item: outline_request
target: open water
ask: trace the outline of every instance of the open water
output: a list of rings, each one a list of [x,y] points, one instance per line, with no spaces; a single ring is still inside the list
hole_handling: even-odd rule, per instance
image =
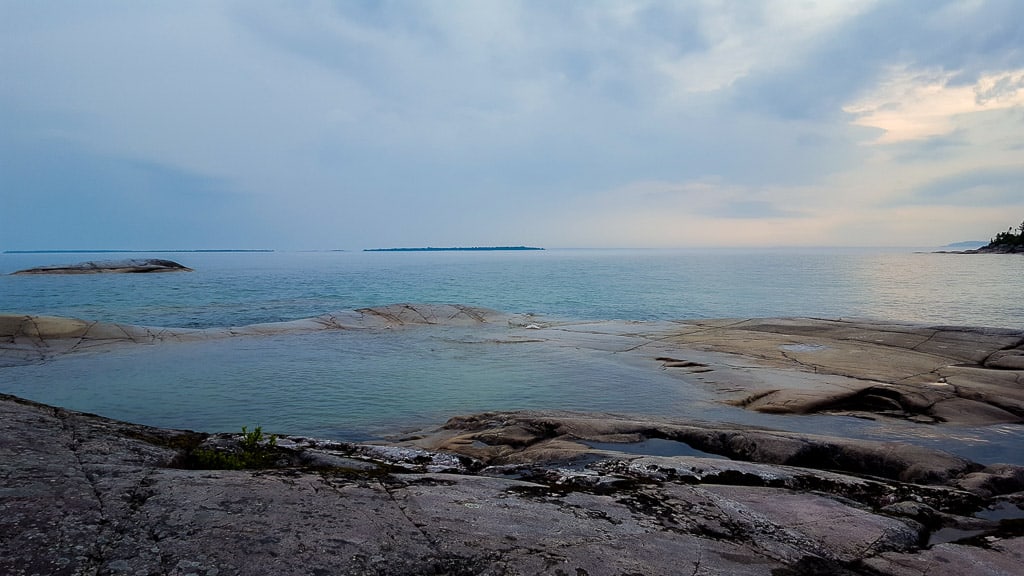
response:
[[[0,254],[0,275],[33,266],[106,259],[160,257],[180,261],[196,272],[132,275],[0,276],[0,312],[53,315],[153,326],[214,327],[292,320],[334,311],[405,302],[466,304],[557,319],[644,320],[777,316],[854,317],[936,324],[1024,328],[1024,256],[915,253],[910,250],[551,250],[532,252],[316,252],[119,254]],[[926,426],[878,425],[869,421],[834,416],[767,416],[718,405],[699,387],[670,374],[616,361],[605,353],[532,344],[494,345],[503,327],[425,327],[392,332],[339,332],[230,339],[210,342],[135,347],[62,357],[45,364],[0,368],[0,392],[146,424],[226,432],[258,424],[269,431],[355,440],[439,424],[452,415],[499,409],[546,408],[607,411],[746,423],[803,431],[836,432],[867,438],[901,436],[910,441],[940,446],[982,461],[1024,461],[1021,426],[944,429]]]

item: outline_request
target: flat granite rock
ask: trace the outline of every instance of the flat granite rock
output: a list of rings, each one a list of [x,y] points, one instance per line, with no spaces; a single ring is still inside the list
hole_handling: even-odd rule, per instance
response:
[[[65,274],[127,273],[147,273],[192,271],[192,269],[174,261],[162,259],[123,259],[125,260],[91,261],[66,265],[45,266],[16,271],[11,275]]]
[[[688,374],[722,394],[724,401],[752,410],[778,414],[830,413],[906,419],[926,423],[952,423],[962,425],[981,425],[997,423],[1024,423],[1024,331],[1005,329],[915,325],[884,322],[790,318],[680,322],[677,328],[657,334],[656,346],[664,352],[663,367]],[[681,367],[680,361],[700,365],[700,369]]]
[[[458,418],[430,436],[390,445],[362,445],[285,436],[256,448],[272,457],[256,469],[223,470],[201,465],[203,454],[246,451],[237,435],[212,435],[144,427],[0,395],[0,573],[7,575],[47,574],[292,575],[364,574],[619,575],[623,574],[842,575],[966,574],[1012,574],[1021,565],[1024,540],[1019,521],[995,522],[969,516],[993,502],[1024,503],[1023,468],[1005,467],[990,472],[1006,480],[971,493],[956,484],[968,475],[983,473],[979,466],[930,451],[907,455],[910,467],[938,458],[951,476],[926,475],[913,482],[834,470],[768,463],[777,451],[766,431],[735,430],[752,449],[748,461],[687,457],[655,457],[589,449],[573,439],[639,435],[642,421],[606,415],[503,413]],[[474,443],[509,441],[503,464],[417,446],[470,434]],[[577,451],[568,459],[518,441],[560,436]],[[945,526],[965,530],[971,538],[930,546],[929,536]],[[697,429],[695,422],[650,421],[644,433]],[[805,440],[812,445],[839,445],[842,439],[816,437]]]
[[[389,329],[411,326],[431,325],[464,326],[508,321],[513,316],[484,308],[460,305],[423,305],[397,304],[386,306],[336,312],[299,320],[234,327],[200,329],[155,327],[81,320],[76,318],[0,313],[0,366],[42,362],[64,354],[87,352],[127,345],[199,341],[238,337],[253,337],[281,334],[294,334],[332,330]]]

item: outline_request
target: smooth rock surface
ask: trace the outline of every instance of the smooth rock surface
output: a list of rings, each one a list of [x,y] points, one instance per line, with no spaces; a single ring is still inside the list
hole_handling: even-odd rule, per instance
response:
[[[436,324],[451,325],[468,325],[508,321],[513,316],[482,308],[457,305],[421,305],[397,304],[393,305],[338,312],[294,321],[208,329],[154,327],[80,320],[75,318],[0,313],[0,366],[45,361],[63,354],[88,352],[128,345],[200,341],[224,338],[312,332],[326,330],[393,329],[398,327]]]
[[[925,423],[953,423],[973,426],[996,423],[1024,423],[1024,372],[1018,364],[1024,352],[1024,331],[1003,329],[909,325],[883,322],[792,318],[780,319],[686,321],[656,341],[672,362],[663,362],[666,369],[695,372],[693,368],[672,368],[673,363],[682,360],[704,364],[694,378],[713,387],[726,401],[751,410],[783,414],[827,413],[908,419]]]
[[[192,269],[174,261],[161,259],[127,259],[123,260],[99,261],[90,261],[66,265],[45,266],[16,271],[11,275],[64,274],[128,273],[148,273],[192,271]]]
[[[980,523],[965,516],[995,499],[1020,502],[1024,494],[970,493],[956,486],[959,477],[940,478],[931,473],[916,483],[797,466],[688,457],[649,457],[580,448],[568,459],[533,450],[539,436],[550,441],[568,432],[607,438],[607,433],[638,434],[637,421],[610,416],[510,413],[463,417],[430,435],[392,446],[370,446],[282,436],[275,447],[278,464],[261,470],[215,470],[188,468],[189,458],[204,449],[239,450],[238,437],[155,429],[54,408],[4,396],[0,403],[0,574],[155,574],[223,576],[241,574],[552,574],[575,575],[668,574],[863,574],[1013,574],[1023,560],[1024,543],[1019,524]],[[417,448],[415,444],[450,441],[466,434],[508,448],[501,456],[506,465]],[[975,529],[976,539],[927,547],[928,534],[940,525],[926,525],[924,509],[941,522]],[[754,456],[780,453],[763,430],[746,437]],[[952,459],[941,466],[955,476],[981,467]],[[648,431],[689,430],[690,422],[655,422]],[[906,470],[942,455],[931,452],[915,454]],[[818,437],[807,442],[840,445],[841,440]],[[995,471],[1012,477],[1017,468]]]

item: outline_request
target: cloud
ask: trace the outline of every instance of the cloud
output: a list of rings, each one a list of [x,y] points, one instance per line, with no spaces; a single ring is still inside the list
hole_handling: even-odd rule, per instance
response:
[[[691,92],[705,92],[721,90],[752,74],[767,74],[787,68],[794,59],[800,59],[824,42],[827,37],[844,23],[872,6],[870,1],[827,2],[798,4],[783,0],[728,7],[704,2],[697,18],[699,32],[705,40],[706,48],[699,52],[692,52],[673,58],[663,57],[658,63],[658,69],[671,78],[674,91],[681,95]]]
[[[6,149],[0,157],[0,190],[4,190],[4,208],[0,223],[0,246],[28,246],[36,249],[117,249],[134,239],[144,239],[144,244],[134,244],[136,248],[159,249],[193,249],[209,247],[212,242],[218,247],[235,247],[238,238],[260,226],[244,195],[231,190],[224,182],[163,165],[84,153],[72,146],[47,148]],[[190,232],[197,229],[205,230],[203,238],[195,238]]]
[[[911,71],[902,67],[892,70],[872,93],[844,107],[844,111],[855,116],[853,124],[880,129],[884,132],[876,141],[882,143],[927,139],[952,133],[956,129],[959,117],[966,114],[1019,107],[1024,104],[1024,69],[997,72],[982,75],[972,84],[954,84],[958,72]]]
[[[1021,188],[1024,177],[1024,168],[1017,166],[998,168],[985,168],[964,172],[959,172],[948,176],[937,178],[915,188],[907,201],[913,204],[937,204],[959,206],[994,205],[1014,205],[1024,201],[1024,193]]]
[[[1020,106],[1024,5],[1010,0],[975,2],[896,1],[795,3],[781,0],[748,3],[635,1],[626,3],[452,2],[309,2],[4,3],[0,33],[0,92],[0,164],[16,167],[5,174],[4,188],[48,192],[22,197],[4,215],[26,230],[54,217],[106,222],[119,204],[142,208],[136,190],[150,190],[153,205],[220,216],[183,216],[179,232],[204,245],[230,238],[235,247],[353,247],[406,244],[672,245],[730,243],[862,243],[860,235],[848,235],[847,216],[891,224],[873,211],[949,201],[926,186],[1024,164]],[[122,234],[125,247],[148,248],[165,234]],[[87,190],[90,201],[62,200],[60,190]],[[987,187],[986,202],[1012,201]],[[31,239],[5,238],[31,249]],[[884,145],[864,146],[881,135]]]
[[[731,96],[738,105],[793,119],[825,119],[842,117],[842,107],[873,90],[897,67],[920,71],[958,72],[957,81],[973,83],[978,75],[995,70],[1024,69],[1024,52],[1018,48],[1024,41],[1019,23],[1024,17],[1024,4],[1012,0],[964,1],[903,0],[862,3],[856,11],[827,29],[827,34],[812,37],[807,49],[795,52],[769,66],[753,68],[747,76],[737,81]]]

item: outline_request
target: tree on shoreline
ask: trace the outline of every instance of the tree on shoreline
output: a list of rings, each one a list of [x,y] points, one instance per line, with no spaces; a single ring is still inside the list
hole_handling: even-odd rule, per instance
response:
[[[996,235],[985,248],[997,249],[998,248],[1017,248],[1024,247],[1024,221],[1017,229],[1018,233],[1014,233],[1014,229],[1011,227],[1005,232],[1001,232]]]

